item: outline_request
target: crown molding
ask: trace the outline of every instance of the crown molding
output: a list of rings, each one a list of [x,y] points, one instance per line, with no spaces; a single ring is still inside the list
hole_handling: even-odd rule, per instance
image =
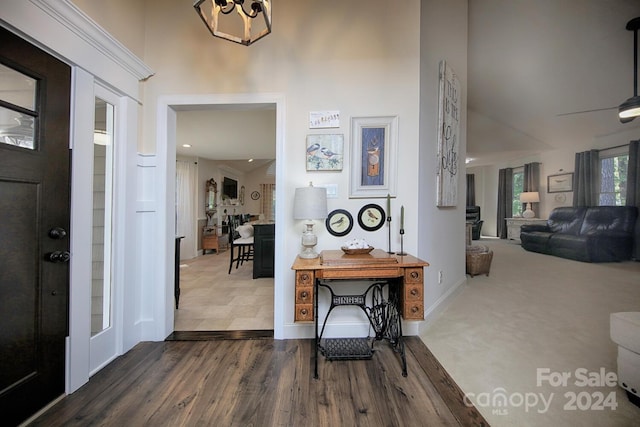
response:
[[[155,73],[127,48],[108,33],[80,9],[68,0],[29,0],[29,1],[103,55],[119,65],[139,81],[149,78]]]

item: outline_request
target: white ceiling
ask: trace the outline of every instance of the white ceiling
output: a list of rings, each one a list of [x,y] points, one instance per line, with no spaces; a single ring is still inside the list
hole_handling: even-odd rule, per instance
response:
[[[236,105],[226,105],[198,106],[197,109],[183,108],[177,112],[176,154],[180,156],[196,157],[214,160],[236,170],[246,173],[272,162],[276,155],[275,129],[276,125],[275,106],[271,104],[240,104]],[[192,147],[183,147],[183,144],[190,144]],[[252,163],[247,161],[253,159]]]
[[[630,131],[640,138],[640,119],[622,125],[617,118],[617,106],[633,95],[633,32],[625,29],[626,22],[640,15],[640,0],[470,0],[469,7],[467,156],[475,159],[469,166],[506,162],[544,151],[584,144],[597,148],[627,143]],[[611,107],[616,108],[604,111],[558,116],[567,113]]]

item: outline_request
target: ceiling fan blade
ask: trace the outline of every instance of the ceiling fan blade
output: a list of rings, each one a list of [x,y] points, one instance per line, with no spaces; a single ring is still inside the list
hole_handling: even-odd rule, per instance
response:
[[[611,107],[594,109],[580,111],[565,113],[558,114],[555,116],[559,117],[564,116],[581,114],[586,113],[602,111],[610,110],[619,108],[616,105],[615,107]]]

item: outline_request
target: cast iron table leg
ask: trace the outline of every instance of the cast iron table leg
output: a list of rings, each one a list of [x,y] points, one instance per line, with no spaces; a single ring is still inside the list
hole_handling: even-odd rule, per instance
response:
[[[313,300],[314,308],[314,323],[315,329],[314,352],[314,379],[318,379],[318,347],[319,343],[318,334],[318,283],[319,279],[315,277],[314,284],[314,302]]]

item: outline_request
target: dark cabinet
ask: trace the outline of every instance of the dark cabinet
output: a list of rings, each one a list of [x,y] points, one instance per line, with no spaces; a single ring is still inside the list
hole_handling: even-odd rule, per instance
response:
[[[274,277],[274,265],[275,243],[275,224],[254,224],[254,250],[253,273],[253,278],[266,277]]]

